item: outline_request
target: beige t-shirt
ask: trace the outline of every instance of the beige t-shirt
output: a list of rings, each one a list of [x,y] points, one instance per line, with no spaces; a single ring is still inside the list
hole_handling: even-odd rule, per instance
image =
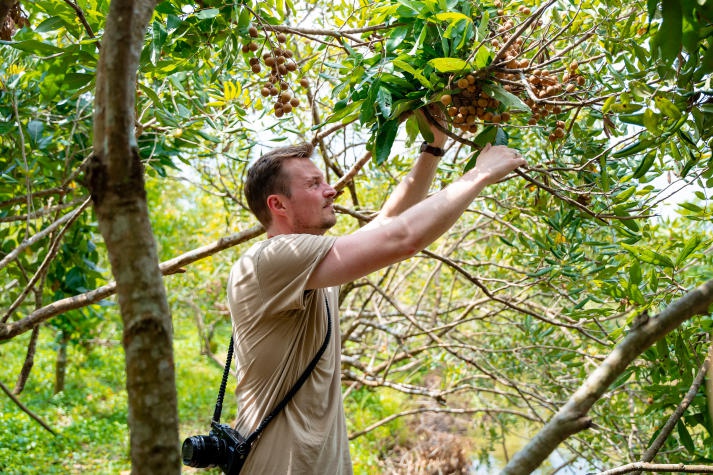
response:
[[[326,296],[329,302],[332,326],[331,340],[315,369],[284,410],[272,420],[254,445],[241,474],[351,474],[352,470],[341,391],[340,361],[341,355],[338,312],[338,287],[305,291],[306,282],[317,265],[331,248],[336,238],[303,234],[277,236],[254,245],[233,265],[228,281],[227,294],[233,325],[238,381],[236,392],[238,400],[238,417],[235,428],[246,438],[284,397],[316,354],[326,335],[327,327]]]

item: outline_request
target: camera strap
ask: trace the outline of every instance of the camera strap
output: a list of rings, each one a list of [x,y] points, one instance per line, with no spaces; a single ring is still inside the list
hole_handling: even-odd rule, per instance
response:
[[[318,363],[328,345],[332,328],[331,315],[328,301],[326,295],[324,299],[327,313],[327,330],[324,341],[314,357],[295,383],[284,397],[268,415],[264,418],[255,431],[245,438],[249,447],[262,432],[273,418],[280,413],[305,382]],[[214,413],[213,420],[213,424],[219,424],[223,400],[229,374],[231,361],[234,348],[234,340],[231,331],[231,335],[228,353]]]

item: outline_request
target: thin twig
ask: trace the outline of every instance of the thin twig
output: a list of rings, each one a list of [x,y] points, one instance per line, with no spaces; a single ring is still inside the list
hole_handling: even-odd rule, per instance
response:
[[[27,414],[33,419],[37,422],[46,430],[55,436],[57,435],[50,427],[21,402],[4,384],[5,383],[0,382],[0,389],[19,407]]]

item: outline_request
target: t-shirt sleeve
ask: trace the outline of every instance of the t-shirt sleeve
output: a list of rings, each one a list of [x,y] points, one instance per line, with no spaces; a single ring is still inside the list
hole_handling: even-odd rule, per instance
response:
[[[299,309],[304,307],[305,286],[313,271],[333,246],[336,237],[332,237],[303,234],[297,235],[281,235],[268,240],[262,248],[256,259],[255,268],[261,300],[263,312],[273,314],[288,310]]]

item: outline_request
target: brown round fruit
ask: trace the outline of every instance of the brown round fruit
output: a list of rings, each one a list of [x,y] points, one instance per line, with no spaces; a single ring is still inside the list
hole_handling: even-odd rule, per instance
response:
[[[278,42],[283,43],[287,42],[286,41],[286,35],[283,33],[279,33],[277,36],[277,38]]]
[[[440,100],[443,105],[447,106],[451,104],[452,102],[452,96],[449,94],[445,94],[441,96]]]
[[[248,42],[248,47],[250,51],[254,52],[255,51],[259,48],[258,44],[254,42],[250,42],[249,44]]]
[[[300,81],[300,85],[303,87],[308,87],[309,85],[309,81],[305,78],[301,78]]]
[[[261,95],[264,97],[268,97],[270,94],[270,89],[266,87],[263,87],[261,90]]]
[[[297,68],[297,64],[292,61],[286,63],[286,67],[288,71],[292,72],[296,70]]]
[[[253,73],[260,73],[261,71],[261,66],[258,64],[253,64],[251,68]]]
[[[300,103],[299,99],[295,97],[294,97],[290,100],[290,104],[293,106],[291,107],[298,107]]]
[[[269,56],[263,60],[266,66],[271,67],[275,65],[275,58],[271,56]]]
[[[258,31],[256,27],[255,26],[251,26],[248,31],[251,38],[252,37],[254,38],[258,37]]]

